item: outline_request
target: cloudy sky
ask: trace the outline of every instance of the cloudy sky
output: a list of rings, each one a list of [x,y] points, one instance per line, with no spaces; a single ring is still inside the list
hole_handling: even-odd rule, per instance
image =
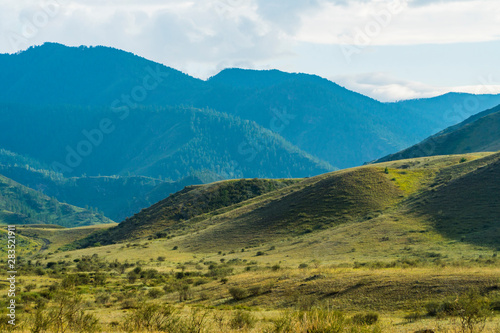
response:
[[[382,101],[434,96],[450,91],[462,91],[478,93],[500,93],[500,7],[497,0],[208,0],[0,0],[0,53],[11,53],[50,41],[74,46],[83,45],[106,45],[126,50],[200,78],[207,78],[228,67],[263,69],[277,68],[284,71],[312,73],[329,79],[346,87]]]

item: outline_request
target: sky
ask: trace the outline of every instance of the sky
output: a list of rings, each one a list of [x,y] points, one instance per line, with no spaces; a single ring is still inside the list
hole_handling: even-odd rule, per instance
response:
[[[500,67],[497,63],[500,58],[500,7],[495,0],[258,0],[0,0],[0,53],[14,53],[45,42],[56,42],[71,46],[88,45],[103,45],[122,49],[177,69],[195,77],[205,79],[216,74],[224,68],[277,69],[284,71],[315,74],[333,81],[345,87],[381,101],[389,101],[436,96],[451,91],[477,93],[500,93]]]

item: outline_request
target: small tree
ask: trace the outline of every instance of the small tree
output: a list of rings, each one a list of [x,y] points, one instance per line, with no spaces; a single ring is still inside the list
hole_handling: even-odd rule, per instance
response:
[[[477,290],[471,289],[457,299],[454,305],[454,313],[459,319],[460,327],[460,331],[464,333],[470,333],[481,332],[483,331],[487,320],[491,315],[490,302],[486,297],[481,296]]]

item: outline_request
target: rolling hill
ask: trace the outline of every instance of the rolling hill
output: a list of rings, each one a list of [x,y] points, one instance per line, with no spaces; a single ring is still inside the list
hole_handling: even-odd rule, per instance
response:
[[[496,151],[500,150],[500,106],[484,111],[467,119],[459,124],[450,127],[430,137],[422,142],[395,154],[389,155],[380,159],[375,162],[380,162],[418,157],[429,156],[455,154],[462,154],[474,152],[479,152]]]
[[[77,207],[59,202],[55,199],[21,185],[5,177],[0,175],[0,223],[16,225],[31,224],[53,224],[68,227],[85,226],[97,224],[111,223],[113,222],[100,213]]]
[[[241,196],[241,190],[231,192],[223,189],[238,187],[244,189],[245,180],[224,182],[187,188],[102,233],[97,233],[73,246],[91,246],[96,243],[110,244],[148,238],[167,237],[185,249],[204,252],[220,249],[227,250],[293,240],[311,234],[325,242],[332,237],[340,239],[346,233],[360,232],[353,241],[381,234],[380,239],[385,237],[381,228],[390,228],[389,234],[396,234],[398,248],[415,237],[411,234],[423,232],[435,235],[433,239],[445,239],[485,246],[498,246],[500,207],[496,201],[500,186],[497,175],[500,168],[500,152],[425,158],[397,161],[343,170],[289,183],[286,187],[271,189],[260,195],[255,190],[251,196]],[[221,193],[225,193],[226,200],[221,202]],[[338,240],[337,247],[346,242]],[[471,196],[467,188],[477,195]]]

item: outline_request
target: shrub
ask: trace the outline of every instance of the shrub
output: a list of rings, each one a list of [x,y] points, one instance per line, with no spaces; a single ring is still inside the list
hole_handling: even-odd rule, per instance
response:
[[[195,286],[197,286],[209,283],[211,281],[207,278],[199,277],[201,278],[196,279],[193,284]]]
[[[173,292],[177,290],[176,289],[174,285],[172,284],[167,284],[163,286],[163,288],[164,292],[168,294]]]
[[[422,318],[422,314],[416,311],[414,312],[412,312],[406,315],[405,315],[404,319],[409,323],[412,323]]]
[[[36,310],[32,316],[31,332],[63,332],[67,331],[84,332],[94,333],[100,330],[98,319],[91,314],[87,314],[83,309],[83,304],[79,295],[74,291],[70,293],[66,292],[60,292],[54,295],[54,305],[48,308],[45,303],[39,303]]]
[[[312,332],[311,333],[349,332],[353,333],[362,332],[367,332],[376,333],[381,332],[380,328],[376,325],[371,327],[357,325],[353,327],[352,320],[347,320],[345,316],[340,312],[317,308],[317,309],[292,313],[293,312],[287,312],[278,319],[274,321],[274,327],[268,332],[279,333]]]
[[[248,293],[247,290],[241,287],[231,287],[230,289],[229,287],[229,292],[233,298],[233,299],[238,301],[239,300],[246,299],[244,298],[248,297]]]
[[[159,298],[163,293],[160,289],[154,288],[149,290],[147,296],[153,299]]]
[[[489,301],[475,290],[471,289],[463,295],[459,297],[455,303],[454,309],[454,313],[459,319],[461,332],[465,333],[482,332],[484,329],[486,321],[491,314],[490,305]]]
[[[255,326],[256,320],[255,318],[250,312],[246,311],[238,310],[240,311],[235,312],[232,317],[230,321],[230,324],[231,328],[236,329],[252,328]]]
[[[36,284],[29,284],[25,286],[25,290],[28,292],[29,292],[37,287]]]
[[[129,316],[125,320],[124,325],[124,329],[129,332],[152,331],[176,331],[179,319],[175,314],[175,310],[172,306],[155,304],[150,304],[142,303],[137,309],[133,310]]]
[[[179,295],[179,300],[180,302],[188,300],[192,298],[192,293],[191,288],[189,284],[182,284],[177,287],[177,288]]]
[[[454,306],[452,302],[449,301],[445,301],[441,303],[433,302],[426,304],[426,308],[427,314],[428,316],[442,318],[442,317],[452,315],[454,311]]]

